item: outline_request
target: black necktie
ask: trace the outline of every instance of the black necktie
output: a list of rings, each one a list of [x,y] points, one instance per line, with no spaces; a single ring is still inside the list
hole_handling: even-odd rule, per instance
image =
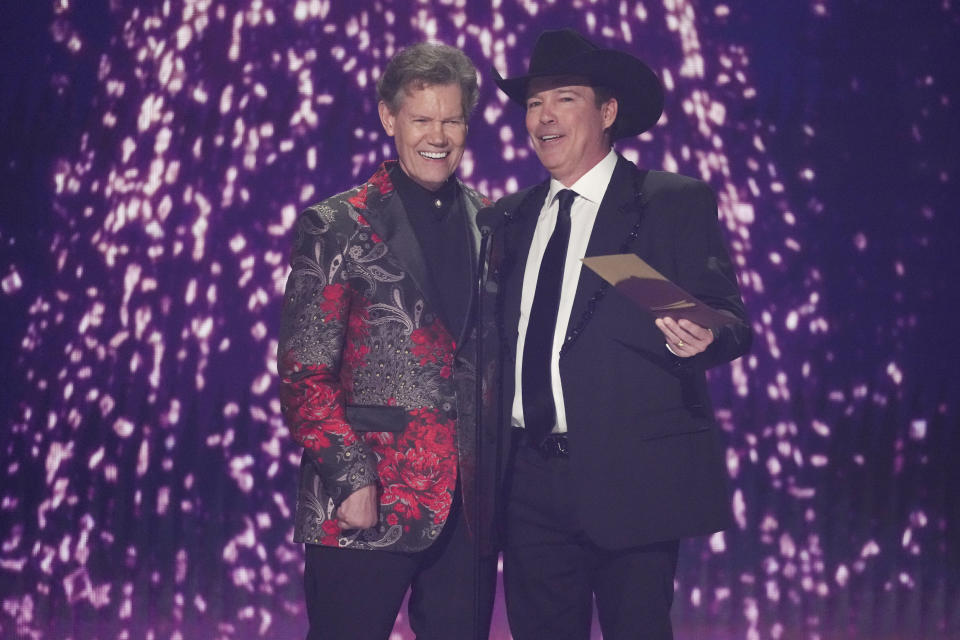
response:
[[[540,266],[535,293],[526,330],[521,374],[524,425],[532,442],[537,443],[550,433],[557,420],[551,385],[551,360],[567,247],[570,234],[570,212],[572,204],[577,195],[574,191],[565,189],[558,192],[559,208],[555,228],[547,244]]]

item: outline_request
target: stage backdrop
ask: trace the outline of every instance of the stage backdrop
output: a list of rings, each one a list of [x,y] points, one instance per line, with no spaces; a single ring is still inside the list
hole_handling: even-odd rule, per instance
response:
[[[290,542],[298,451],[280,417],[274,355],[291,228],[298,209],[366,179],[393,151],[378,123],[374,85],[390,55],[412,42],[435,38],[463,49],[481,69],[482,91],[459,175],[493,198],[545,177],[526,141],[522,112],[494,89],[489,66],[511,75],[523,72],[534,38],[544,28],[572,25],[600,44],[634,52],[656,68],[668,91],[665,115],[649,134],[617,144],[637,164],[695,176],[711,184],[757,337],[751,355],[710,373],[732,486],[736,528],[682,546],[674,611],[679,638],[960,638],[957,361],[958,133],[958,11],[952,0],[919,0],[911,4],[822,0],[779,2],[460,0],[156,0],[38,0],[4,3],[2,24],[0,292],[0,430],[0,635],[4,638],[290,639],[306,630],[301,594],[302,548]],[[492,638],[510,637],[499,603]],[[410,636],[402,615],[395,637]]]

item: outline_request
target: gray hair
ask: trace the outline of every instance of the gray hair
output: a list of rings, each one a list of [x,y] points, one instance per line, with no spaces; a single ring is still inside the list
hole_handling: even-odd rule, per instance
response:
[[[392,114],[400,109],[404,93],[431,85],[460,85],[464,117],[468,119],[478,101],[479,94],[476,68],[466,55],[454,47],[437,43],[422,42],[409,47],[396,54],[388,63],[377,84],[378,97],[386,104]]]

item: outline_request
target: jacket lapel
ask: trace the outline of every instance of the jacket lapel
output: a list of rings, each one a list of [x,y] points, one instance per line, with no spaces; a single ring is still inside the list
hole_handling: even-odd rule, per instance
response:
[[[416,285],[426,301],[433,307],[437,303],[438,293],[427,269],[420,243],[417,239],[404,207],[395,190],[391,190],[376,201],[371,201],[368,209],[363,213],[374,232],[379,235]]]
[[[537,221],[549,187],[549,181],[544,181],[521,196],[519,191],[517,199],[506,198],[501,202],[508,214],[509,222],[502,230],[505,244],[504,258],[503,319],[503,338],[506,343],[506,352],[512,359],[516,352],[523,280],[527,257]]]
[[[465,186],[459,182],[460,192],[459,200],[466,217],[467,236],[464,241],[470,256],[470,280],[471,294],[463,325],[459,329],[454,335],[456,347],[454,357],[458,356],[467,342],[474,319],[477,293],[476,284],[480,235],[475,219],[480,203],[469,196]],[[457,329],[452,327],[451,330]]]
[[[391,188],[385,193],[380,193],[368,200],[368,208],[364,214],[373,231],[381,237],[397,260],[402,264],[422,294],[426,303],[436,309],[439,303],[439,292],[428,270],[421,245],[418,240],[405,208],[395,190]],[[460,204],[466,217],[467,234],[463,241],[465,250],[469,252],[470,258],[471,288],[475,277],[479,232],[474,221],[480,204],[469,196],[464,186],[460,184]],[[473,300],[471,295],[470,305],[463,326],[448,328],[455,341],[457,355],[466,341],[471,325]]]
[[[598,211],[585,255],[589,257],[621,253],[623,245],[630,235],[639,218],[640,213],[636,199],[635,179],[639,177],[637,167],[620,156]],[[603,285],[604,281],[585,265],[581,271],[568,326],[565,346],[570,341],[572,332],[582,329],[591,318],[590,301]]]

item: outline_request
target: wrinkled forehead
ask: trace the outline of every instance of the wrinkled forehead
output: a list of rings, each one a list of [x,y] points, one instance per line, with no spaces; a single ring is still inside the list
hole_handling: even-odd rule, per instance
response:
[[[534,95],[547,91],[564,87],[583,87],[592,88],[592,83],[586,76],[574,75],[551,75],[531,78],[527,84],[526,97],[529,98]]]
[[[457,82],[441,83],[431,82],[425,79],[416,77],[409,80],[402,85],[400,93],[406,96],[412,96],[420,92],[428,89],[447,90],[457,90],[459,95],[462,97],[462,88]]]
[[[395,101],[395,107],[398,113],[408,102],[416,104],[421,100],[426,99],[425,92],[435,93],[440,92],[456,92],[455,104],[449,105],[451,109],[456,110],[458,114],[464,110],[464,99],[462,87],[456,83],[431,83],[423,79],[415,78],[405,83],[397,93]],[[397,114],[391,108],[391,113]]]

